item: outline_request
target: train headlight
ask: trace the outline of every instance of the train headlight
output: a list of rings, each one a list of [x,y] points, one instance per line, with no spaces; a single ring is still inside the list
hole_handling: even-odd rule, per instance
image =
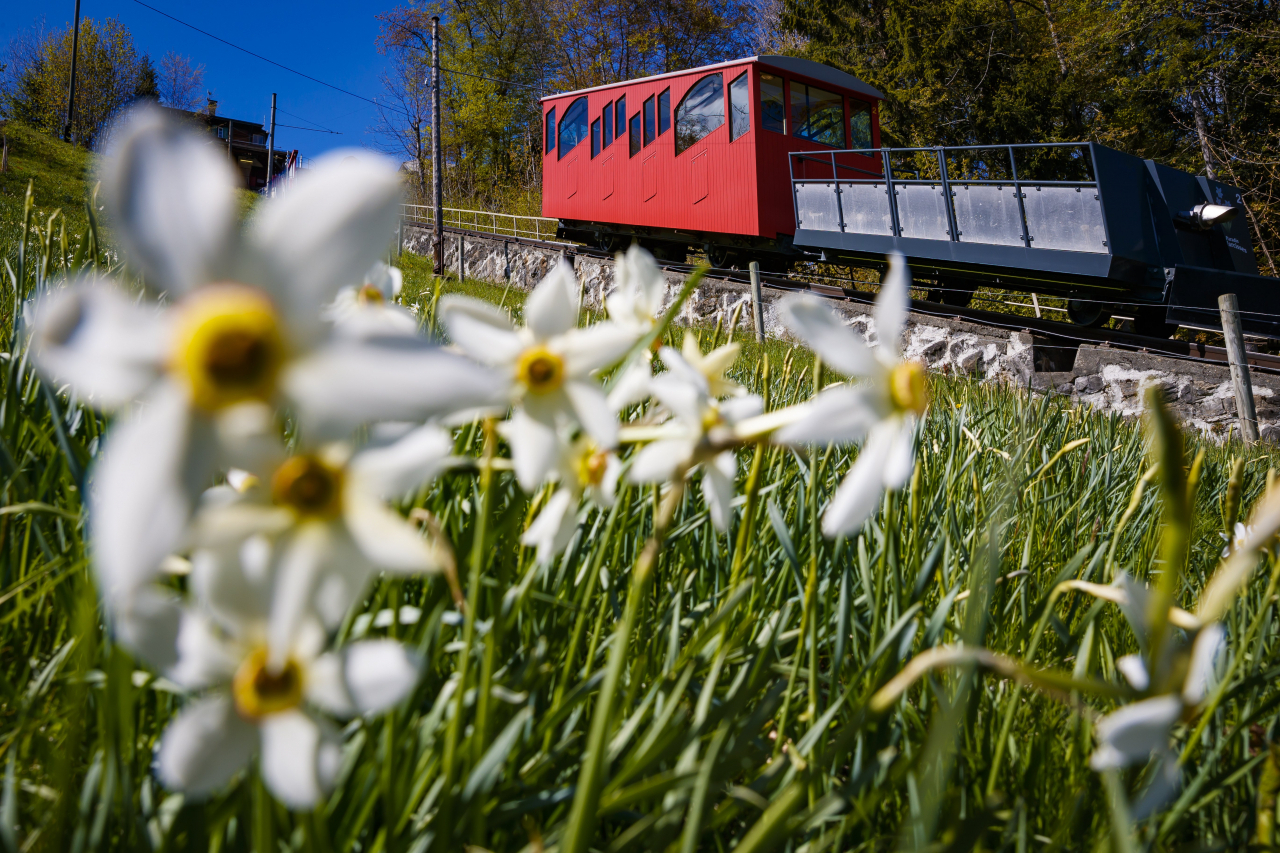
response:
[[[1192,226],[1200,229],[1207,230],[1215,225],[1231,221],[1239,214],[1239,208],[1228,205],[1204,203],[1193,208],[1186,216]]]

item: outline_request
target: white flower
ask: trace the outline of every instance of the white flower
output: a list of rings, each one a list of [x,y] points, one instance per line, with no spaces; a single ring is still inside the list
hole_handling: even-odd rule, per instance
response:
[[[652,378],[652,394],[672,416],[667,422],[648,431],[651,442],[635,454],[628,476],[634,483],[668,482],[682,471],[687,472],[699,464],[703,467],[702,491],[713,524],[721,531],[727,530],[734,491],[737,467],[735,451],[731,448],[739,439],[735,426],[762,413],[763,403],[759,396],[745,395],[721,402],[711,395],[709,377],[671,348],[664,346],[659,355],[669,371]],[[720,348],[699,361],[719,367],[724,358],[722,351],[736,352],[736,344]],[[711,371],[722,378],[723,369]]]
[[[548,476],[560,484],[521,537],[521,544],[537,548],[537,560],[543,563],[560,553],[568,544],[576,528],[576,508],[584,493],[597,507],[608,508],[613,506],[621,463],[616,454],[600,447],[590,437],[583,435],[572,441],[560,440],[558,451],[558,463]],[[519,427],[514,423],[500,425],[504,435]],[[533,483],[521,483],[527,492],[538,487]]]
[[[414,336],[418,331],[418,322],[414,313],[394,303],[403,287],[402,271],[379,260],[365,275],[359,287],[347,285],[338,292],[325,314],[335,323],[337,335],[354,338],[372,338],[401,335]]]
[[[430,424],[413,430],[392,443],[353,451],[348,444],[333,443],[275,460],[253,474],[260,484],[228,499],[213,495],[198,512],[193,524],[193,582],[213,613],[246,611],[253,597],[271,601],[269,615],[273,631],[288,633],[309,613],[316,613],[328,627],[336,627],[377,569],[409,574],[439,569],[436,546],[387,504],[430,481],[452,463],[453,440],[447,431]],[[265,585],[260,594],[242,586],[240,573],[226,569],[238,563]],[[255,560],[245,555],[245,540],[263,542],[261,556]],[[261,561],[264,569],[249,571]]]
[[[507,398],[518,410],[507,438],[511,442],[514,465],[522,483],[541,483],[556,460],[556,430],[579,425],[604,449],[616,445],[617,419],[593,374],[619,360],[639,337],[635,330],[610,322],[577,329],[577,284],[573,269],[562,259],[547,277],[532,291],[525,304],[526,327],[515,329],[506,314],[488,303],[457,295],[444,296],[440,304],[440,315],[451,340],[473,359],[499,371],[506,383]]]
[[[202,692],[181,710],[162,735],[155,759],[156,772],[165,787],[197,797],[219,790],[259,753],[262,778],[273,795],[292,810],[312,809],[331,787],[339,768],[341,750],[337,730],[327,716],[343,718],[387,710],[408,696],[418,679],[418,663],[401,644],[388,640],[361,641],[337,650],[325,651],[325,631],[314,621],[304,621],[272,647],[267,625],[251,617],[217,624],[194,609],[184,611],[176,662],[167,673],[170,679],[189,690]]]
[[[666,291],[665,280],[651,254],[634,243],[625,253],[617,253],[615,267],[616,288],[604,299],[606,309],[611,320],[621,325],[634,327],[641,336],[654,328],[661,313],[663,299]]]
[[[359,279],[383,251],[398,214],[400,182],[393,165],[368,155],[337,154],[323,158],[285,193],[264,202],[247,232],[241,235],[236,216],[236,177],[223,154],[200,136],[169,123],[155,110],[142,110],[125,124],[101,174],[113,234],[130,264],[164,302],[139,302],[109,280],[91,278],[42,295],[33,309],[30,338],[36,366],[99,408],[122,410],[93,473],[89,498],[93,561],[106,598],[123,616],[132,609],[126,600],[146,583],[161,560],[175,549],[196,498],[222,466],[243,464],[238,452],[255,452],[261,434],[243,426],[271,421],[270,405],[287,395],[307,428],[343,430],[374,419],[415,419],[490,402],[497,387],[490,374],[463,359],[418,342],[379,347],[354,341],[327,343],[321,309],[342,285]]]
[[[1174,695],[1164,695],[1129,704],[1099,720],[1094,728],[1099,744],[1090,759],[1091,766],[1097,771],[1124,767],[1149,760],[1154,753],[1167,751],[1169,747],[1169,735],[1172,727],[1182,714],[1183,706],[1180,698]]]
[[[1253,528],[1240,522],[1236,522],[1233,531],[1233,536],[1229,538],[1224,534],[1220,533],[1221,537],[1228,540],[1221,552],[1221,557],[1225,559],[1234,551],[1243,548],[1251,538],[1253,533]]]
[[[909,307],[910,274],[901,255],[892,255],[889,273],[877,299],[873,316],[880,345],[873,351],[862,337],[847,327],[834,311],[814,297],[789,297],[779,310],[784,324],[830,366],[849,377],[864,380],[856,385],[841,385],[821,391],[808,406],[808,415],[774,434],[777,442],[796,444],[856,441],[866,436],[865,445],[823,514],[823,533],[830,538],[857,530],[874,511],[884,489],[898,489],[908,480],[914,467],[913,435],[917,421],[927,407],[924,367],[919,362],[902,360],[899,341]]]

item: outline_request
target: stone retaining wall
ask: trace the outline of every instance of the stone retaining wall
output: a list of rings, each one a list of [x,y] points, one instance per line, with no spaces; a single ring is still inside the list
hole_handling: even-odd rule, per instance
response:
[[[1004,331],[954,318],[941,318],[912,312],[904,334],[905,355],[922,360],[932,370],[1021,385],[1041,392],[1063,394],[1082,404],[1127,417],[1139,415],[1146,388],[1154,384],[1163,388],[1174,412],[1185,423],[1220,441],[1238,430],[1229,367],[1163,355],[1114,349],[1104,345],[1081,344],[1078,348],[1062,348],[1025,331]],[[500,283],[507,281],[525,291],[535,286],[561,256],[556,250],[487,237],[446,233],[446,266],[458,272],[460,243],[465,242],[465,272],[468,277]],[[743,304],[738,326],[752,328],[749,284],[707,277],[690,298],[679,316],[679,323],[728,323],[737,305]],[[1280,376],[1254,371],[1252,377],[1260,434],[1265,440],[1280,441]],[[583,303],[598,309],[613,286],[613,261],[570,254],[582,285]],[[874,344],[877,335],[869,304],[835,301],[830,304]],[[778,290],[766,289],[763,294],[765,335],[783,339],[790,337],[777,318]],[[410,225],[405,228],[404,249],[429,255],[429,231]],[[673,299],[683,283],[683,275],[667,272],[668,297]]]

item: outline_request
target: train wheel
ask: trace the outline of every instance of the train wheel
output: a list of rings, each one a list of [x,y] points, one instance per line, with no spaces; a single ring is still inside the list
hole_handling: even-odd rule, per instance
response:
[[[1166,309],[1164,305],[1160,305],[1147,308],[1138,308],[1133,319],[1133,329],[1136,334],[1152,337],[1165,338],[1171,337],[1179,328],[1177,324],[1171,324],[1166,321]]]
[[[928,291],[928,300],[953,307],[965,308],[969,306],[976,291],[976,287],[970,287],[951,280],[939,279],[936,287]]]
[[[598,234],[596,243],[597,248],[610,253],[625,252],[629,247],[632,242],[630,238],[624,235],[602,232]]]
[[[1085,300],[1068,300],[1067,307],[1068,316],[1073,324],[1094,328],[1098,328],[1106,324],[1111,319],[1111,313],[1109,307],[1099,301]]]
[[[704,248],[709,262],[713,268],[726,270],[733,269],[738,262],[738,258],[737,253],[726,247],[713,244],[707,244]]]

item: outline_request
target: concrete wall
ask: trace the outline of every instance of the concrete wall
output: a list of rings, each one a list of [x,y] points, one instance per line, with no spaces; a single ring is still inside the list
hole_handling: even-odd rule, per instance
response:
[[[1026,331],[1005,331],[957,319],[940,318],[912,312],[904,336],[905,356],[923,361],[932,370],[1021,385],[1041,392],[1062,394],[1079,403],[1127,417],[1139,415],[1146,388],[1154,384],[1163,388],[1174,412],[1186,424],[1220,441],[1238,430],[1228,366],[1085,344],[1074,349],[1057,346]],[[465,237],[465,270],[468,277],[500,283],[510,280],[518,289],[531,290],[561,256],[556,250],[493,238]],[[748,284],[707,277],[687,302],[678,321],[684,324],[727,324],[738,304],[743,304],[738,327],[753,327]],[[1280,376],[1254,371],[1252,377],[1260,434],[1264,440],[1280,442]],[[613,262],[591,257],[569,255],[583,285],[584,303],[598,310],[613,286]],[[870,305],[832,300],[831,306],[845,317],[848,324],[876,343],[876,331]],[[777,301],[784,293],[766,288],[763,294],[765,335],[783,340],[790,337],[777,318]],[[410,225],[405,228],[404,249],[425,255],[430,253],[429,231]],[[460,235],[446,232],[446,264],[453,273],[459,270]],[[684,281],[682,274],[666,272],[668,299],[674,298]]]

